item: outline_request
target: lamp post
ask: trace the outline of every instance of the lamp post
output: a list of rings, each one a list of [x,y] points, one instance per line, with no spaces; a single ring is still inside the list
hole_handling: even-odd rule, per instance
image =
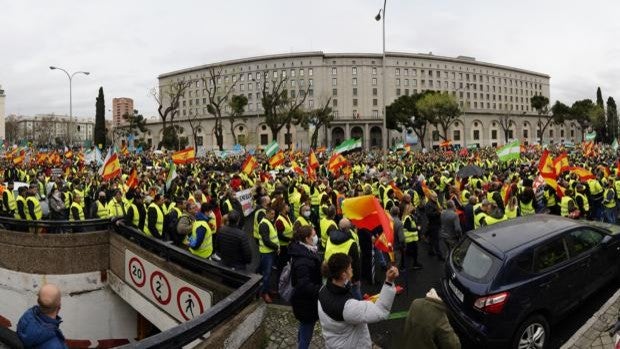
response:
[[[71,124],[73,120],[72,111],[72,78],[77,74],[81,74],[88,75],[91,73],[82,71],[77,71],[71,74],[65,70],[65,69],[53,66],[49,66],[50,70],[60,70],[64,72],[67,76],[69,80],[70,100],[70,106],[69,123],[68,136],[69,142],[72,146],[72,139],[71,141],[72,135],[72,129]]]
[[[389,134],[386,125],[387,110],[386,107],[386,58],[385,41],[385,20],[386,4],[387,0],[384,0],[384,4],[382,10],[381,8],[375,18],[376,21],[382,21],[382,80],[383,88],[382,95],[383,105],[383,109],[382,128],[385,133],[385,137],[382,137],[382,145],[383,149],[387,149]]]

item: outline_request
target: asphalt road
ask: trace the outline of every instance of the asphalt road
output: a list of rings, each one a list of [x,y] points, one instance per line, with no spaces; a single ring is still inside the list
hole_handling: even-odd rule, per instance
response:
[[[439,281],[444,271],[444,264],[434,257],[428,256],[426,243],[420,243],[420,261],[425,267],[421,270],[403,272],[397,283],[406,287],[406,292],[396,297],[391,313],[396,316],[408,311],[411,301],[417,298],[424,297],[427,291],[432,287],[439,289]],[[619,285],[617,282],[611,282],[594,294],[585,302],[572,311],[571,314],[551,327],[550,349],[558,348],[568,340],[617,290]],[[395,348],[402,347],[399,342],[402,335],[402,328],[405,321],[404,317],[369,325],[373,341],[383,348]],[[377,293],[382,285],[373,286],[363,284],[362,291],[371,294]],[[481,348],[472,343],[463,335],[459,334],[464,348]],[[378,277],[383,277],[383,273],[379,270]]]

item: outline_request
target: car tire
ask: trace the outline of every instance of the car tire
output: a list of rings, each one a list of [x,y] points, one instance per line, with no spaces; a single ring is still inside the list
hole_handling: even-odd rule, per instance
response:
[[[547,347],[550,337],[549,325],[546,319],[541,315],[533,315],[521,323],[514,335],[513,342],[511,348],[515,349],[522,348],[538,348],[543,349]]]

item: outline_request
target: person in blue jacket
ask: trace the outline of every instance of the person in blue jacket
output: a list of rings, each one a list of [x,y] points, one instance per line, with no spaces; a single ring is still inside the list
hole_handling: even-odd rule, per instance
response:
[[[65,338],[59,327],[62,320],[58,315],[61,305],[61,293],[57,286],[50,284],[46,284],[40,290],[38,294],[38,304],[28,309],[21,317],[17,326],[17,333],[25,348],[35,348],[46,349],[67,348],[65,342]]]

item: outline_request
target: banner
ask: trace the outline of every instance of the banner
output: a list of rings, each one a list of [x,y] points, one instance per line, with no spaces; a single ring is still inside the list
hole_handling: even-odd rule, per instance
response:
[[[585,140],[587,141],[591,141],[595,140],[595,139],[597,135],[596,131],[593,131],[593,132],[585,134]]]
[[[247,190],[240,191],[236,193],[236,198],[238,199],[242,206],[244,216],[248,216],[252,213],[254,209],[253,204],[253,197],[251,189],[245,189]]]

